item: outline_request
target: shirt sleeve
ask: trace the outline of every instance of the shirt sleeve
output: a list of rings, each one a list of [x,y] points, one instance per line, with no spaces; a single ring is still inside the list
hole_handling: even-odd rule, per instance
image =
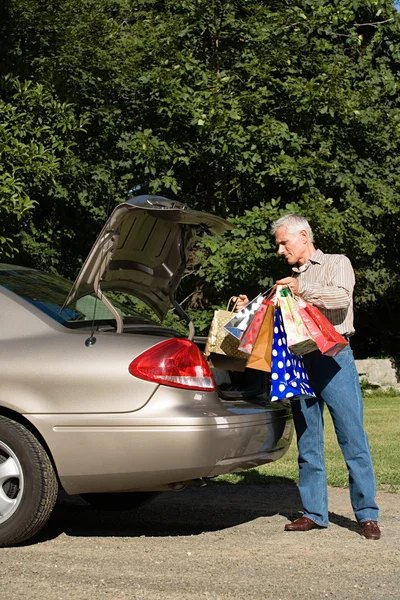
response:
[[[332,266],[328,266],[327,276],[327,282],[322,283],[318,282],[313,283],[305,281],[300,277],[298,294],[308,302],[314,305],[330,310],[335,310],[346,309],[351,303],[355,281],[354,272],[350,261],[345,255],[338,255],[337,260]]]

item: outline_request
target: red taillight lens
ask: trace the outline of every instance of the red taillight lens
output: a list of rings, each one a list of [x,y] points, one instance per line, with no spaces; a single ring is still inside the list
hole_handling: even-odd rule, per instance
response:
[[[216,387],[214,379],[209,366],[204,356],[194,343],[186,339],[173,338],[160,343],[141,354],[129,364],[129,372],[136,377],[149,381],[175,387],[204,391],[215,391]]]

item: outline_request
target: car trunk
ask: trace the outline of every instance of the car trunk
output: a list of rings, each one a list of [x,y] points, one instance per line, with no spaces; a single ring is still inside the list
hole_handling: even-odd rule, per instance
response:
[[[188,254],[198,235],[206,233],[219,235],[233,228],[232,224],[221,218],[214,215],[190,209],[182,203],[157,196],[130,197],[128,201],[117,206],[108,219],[85,261],[64,303],[63,308],[89,294],[94,293],[115,317],[118,333],[122,333],[124,327],[121,316],[115,308],[110,298],[104,295],[108,292],[118,292],[131,295],[148,305],[162,322],[170,308],[174,307],[178,314],[187,320],[189,325],[189,339],[193,338],[194,328],[190,318],[176,300],[175,295],[185,271]]]
[[[206,338],[195,336],[193,323],[176,300],[175,295],[185,269],[189,250],[199,232],[219,235],[232,228],[232,224],[219,217],[190,209],[181,203],[157,196],[130,197],[128,201],[116,207],[107,221],[86,260],[65,302],[64,307],[93,292],[116,318],[116,329],[106,326],[97,328],[103,331],[116,331],[120,333],[143,333],[163,337],[181,337],[180,334],[156,324],[146,323],[139,324],[122,317],[104,292],[120,292],[131,295],[148,305],[162,322],[171,306],[183,318],[187,320],[189,328],[189,339],[193,339],[204,353]],[[262,404],[269,398],[269,380],[266,373],[244,368],[244,364],[226,357],[223,364],[215,364],[212,370],[221,400],[241,400]],[[220,362],[223,357],[215,357]]]
[[[269,374],[258,370],[244,368],[240,361],[230,359],[229,357],[221,357],[221,362],[214,360],[215,364],[211,368],[217,387],[220,398],[224,400],[237,401],[242,400],[254,404],[265,404],[268,402],[270,389],[270,381]],[[124,324],[124,334],[144,334],[162,338],[183,337],[187,337],[179,333],[175,330],[156,323],[152,324],[148,322],[143,324],[129,323],[129,319]],[[206,345],[207,338],[200,336],[195,336],[193,341],[203,353]],[[99,331],[115,331],[115,327],[108,325],[99,326]],[[158,343],[155,338],[154,343]]]
[[[259,370],[244,368],[240,361],[228,359],[230,357],[222,357],[221,361],[214,360],[214,365],[212,368],[213,375],[217,386],[219,395],[222,399],[231,401],[242,400],[252,403],[261,404],[265,404],[269,401],[270,385],[270,381],[269,374]],[[199,348],[204,352],[207,339],[206,337],[195,336],[194,341]]]

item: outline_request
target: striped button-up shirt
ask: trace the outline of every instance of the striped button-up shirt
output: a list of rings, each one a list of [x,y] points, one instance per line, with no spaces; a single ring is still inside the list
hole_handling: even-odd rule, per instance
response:
[[[354,333],[353,316],[353,291],[355,283],[354,272],[350,261],[345,255],[333,254],[324,254],[321,250],[317,250],[311,258],[302,266],[292,268],[292,275],[299,280],[299,286],[298,293],[308,302],[318,307],[340,334],[349,336]]]

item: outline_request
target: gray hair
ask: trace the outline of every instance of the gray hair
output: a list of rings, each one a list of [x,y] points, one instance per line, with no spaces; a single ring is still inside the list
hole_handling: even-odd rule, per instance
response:
[[[313,243],[314,239],[313,233],[308,221],[302,215],[296,214],[287,214],[272,223],[271,232],[274,236],[279,227],[283,226],[287,227],[289,234],[294,235],[298,235],[300,231],[305,230],[308,234],[310,242]]]

